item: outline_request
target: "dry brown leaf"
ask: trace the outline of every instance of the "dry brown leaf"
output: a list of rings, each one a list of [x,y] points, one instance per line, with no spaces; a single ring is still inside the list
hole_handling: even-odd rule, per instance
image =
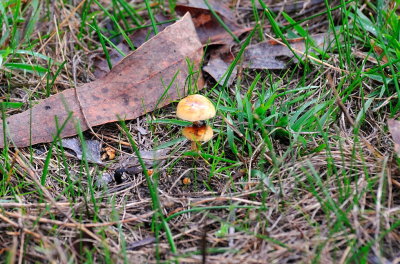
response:
[[[144,28],[137,30],[133,33],[129,35],[129,37],[132,42],[135,46],[137,48],[139,47],[148,40],[154,36],[154,32],[152,27],[147,27],[149,28]],[[172,19],[172,17],[168,17],[161,14],[157,14],[156,13],[155,18],[157,22],[167,21]],[[170,23],[166,23],[158,25],[157,24],[157,28],[159,33],[163,31],[164,29],[173,24],[173,22],[168,22]]]
[[[225,81],[227,71],[230,65],[234,61],[234,56],[230,50],[231,45],[225,45],[221,47],[210,52],[210,58],[206,66],[203,67],[203,70],[209,74],[213,79],[221,85],[223,85]],[[237,74],[237,67],[235,67],[228,81],[228,86],[232,84]]]
[[[271,40],[248,46],[244,54],[244,58],[243,67],[253,69],[285,69],[288,65],[288,60],[293,60],[294,62],[298,61],[294,58],[294,56],[291,50],[287,47],[276,42]],[[294,39],[287,39],[292,48],[305,53],[306,49],[304,39],[305,38],[298,38]],[[312,36],[317,46],[321,46],[327,43],[327,38],[325,34],[320,34]]]
[[[140,150],[140,155],[143,160],[146,167],[150,168],[154,168],[163,164],[168,157],[169,149],[160,149],[156,150]],[[120,156],[119,157],[117,161],[117,162],[110,165],[111,170],[112,169],[125,168],[136,166],[140,167],[140,163],[137,157],[130,155],[124,154]]]
[[[124,119],[133,119],[153,110],[157,107],[161,107],[185,95],[185,85],[188,74],[187,58],[198,68],[203,55],[202,46],[197,36],[191,17],[188,13],[183,18],[167,28],[121,61],[105,77],[74,89],[69,89],[45,99],[31,109],[22,113],[7,118],[7,129],[6,134],[9,142],[18,147],[22,147],[34,144],[52,141],[56,131],[55,117],[57,117],[59,126],[63,123],[71,112],[76,120],[80,121],[82,130],[86,130],[91,126],[95,126]],[[66,124],[61,134],[62,137],[77,135],[75,123],[69,120]],[[176,77],[168,92],[164,95],[165,88],[172,80]],[[199,80],[199,88],[202,88],[203,82],[201,76]],[[4,147],[3,136],[0,140],[0,147]],[[0,124],[0,134],[3,134],[2,124]]]
[[[105,76],[110,70],[107,62],[105,58],[101,57],[103,58],[96,58],[94,61],[94,71],[93,73],[96,78],[101,78]],[[124,56],[119,53],[116,49],[112,49],[109,53],[110,59],[112,66],[116,65],[116,64],[124,58]],[[123,52],[123,53],[128,54],[130,51],[129,47],[125,44],[121,43],[116,46]]]
[[[140,47],[144,43],[151,38],[154,37],[154,32],[152,26],[147,28],[142,28],[137,30],[133,33],[128,36],[136,48]],[[107,61],[104,56],[100,58],[96,58],[94,62],[94,76],[97,78],[101,78],[105,76],[110,70]],[[110,58],[112,66],[116,65],[120,61],[125,57],[119,53],[116,49],[112,49],[109,53]],[[131,50],[125,40],[124,40],[116,46],[124,53],[128,54]],[[165,16],[161,14],[156,14],[155,17],[158,22],[170,20],[171,18]],[[157,26],[159,32],[163,31],[166,27],[171,25],[172,22],[168,23],[165,23]]]
[[[208,0],[209,3],[217,14],[224,17],[225,18],[230,20],[233,21],[235,20],[235,16],[229,7],[223,4],[223,2],[219,0],[218,1],[214,0]],[[184,7],[196,9],[201,10],[208,12],[209,12],[209,8],[208,7],[205,3],[204,1],[194,0],[183,0],[178,2],[177,5],[178,9]]]
[[[202,44],[225,44],[232,41],[232,37],[220,24],[210,11],[203,1],[195,0],[186,0],[176,4],[176,12],[181,15],[187,12],[190,12],[199,37]],[[238,25],[235,21],[235,17],[231,10],[219,1],[215,1],[209,0],[209,3],[216,12],[233,33],[238,36],[252,29],[250,28],[244,28]]]
[[[394,149],[397,155],[400,156],[400,121],[398,121],[394,119],[388,119],[387,124],[388,122],[388,127],[393,139],[394,143]]]

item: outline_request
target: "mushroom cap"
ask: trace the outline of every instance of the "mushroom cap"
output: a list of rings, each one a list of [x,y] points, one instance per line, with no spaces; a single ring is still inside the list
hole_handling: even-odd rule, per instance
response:
[[[195,122],[204,120],[209,119],[215,116],[216,112],[214,105],[212,104],[210,100],[203,96],[198,94],[193,94],[195,95],[190,95],[183,99],[178,103],[176,114],[178,118],[192,122]]]
[[[213,131],[211,127],[207,125],[203,125],[205,126],[196,127],[198,126],[185,127],[182,131],[182,134],[188,139],[192,141],[201,142],[206,142],[210,140],[213,136]]]

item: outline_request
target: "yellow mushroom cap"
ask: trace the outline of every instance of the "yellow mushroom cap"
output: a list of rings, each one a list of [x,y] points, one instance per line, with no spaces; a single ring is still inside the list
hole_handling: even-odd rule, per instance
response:
[[[185,127],[182,131],[182,134],[188,139],[192,141],[202,142],[206,142],[210,140],[213,136],[213,131],[211,127],[207,125],[203,125],[205,126],[196,127],[198,126],[189,127]]]
[[[192,122],[195,122],[209,119],[215,116],[216,112],[214,105],[212,104],[210,100],[203,96],[198,94],[187,96],[187,97],[181,100],[178,104],[176,113],[178,118]]]

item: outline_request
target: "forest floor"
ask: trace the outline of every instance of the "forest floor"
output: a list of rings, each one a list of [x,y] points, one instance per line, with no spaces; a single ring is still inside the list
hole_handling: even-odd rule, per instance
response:
[[[77,127],[78,138],[84,142],[91,140],[101,146],[101,159],[94,163],[85,147],[81,158],[56,136],[53,142],[19,147],[10,142],[3,147],[0,158],[0,263],[178,263],[400,263],[400,163],[395,151],[400,145],[399,124],[390,120],[399,118],[400,99],[399,94],[400,42],[399,1],[286,1],[282,4],[268,1],[242,0],[223,1],[228,11],[220,11],[221,1],[205,1],[213,12],[184,4],[179,7],[191,11],[197,29],[216,19],[215,14],[232,32],[225,31],[220,43],[205,43],[201,69],[217,57],[224,60],[222,71],[233,77],[230,82],[218,82],[203,70],[204,89],[189,81],[187,89],[207,96],[216,105],[217,115],[207,122],[215,130],[213,139],[192,149],[190,142],[180,135],[184,123],[176,118],[176,107],[179,100],[134,119],[100,125],[83,132]],[[0,6],[0,89],[2,120],[26,111],[48,97],[99,79],[119,55],[116,46],[126,55],[150,37],[156,25],[173,24],[180,16],[176,1],[79,0],[1,0]],[[246,65],[246,52],[257,44],[269,42],[278,47],[278,52],[266,49],[258,53],[262,63],[284,63],[281,67]],[[158,49],[152,49],[148,58],[163,61]],[[322,46],[312,41],[322,34],[328,36]],[[293,46],[296,51],[280,54],[279,49]],[[146,160],[141,165],[138,155]]]

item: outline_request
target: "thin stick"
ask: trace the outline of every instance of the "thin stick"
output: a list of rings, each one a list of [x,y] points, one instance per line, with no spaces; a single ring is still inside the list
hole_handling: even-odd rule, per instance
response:
[[[1,219],[5,222],[15,227],[16,228],[20,228],[20,226],[16,223],[10,219],[5,216],[1,214],[0,215],[0,219]],[[41,235],[29,230],[25,228],[21,228],[23,232],[24,232],[31,235],[36,238],[41,240],[42,238],[42,236]]]

